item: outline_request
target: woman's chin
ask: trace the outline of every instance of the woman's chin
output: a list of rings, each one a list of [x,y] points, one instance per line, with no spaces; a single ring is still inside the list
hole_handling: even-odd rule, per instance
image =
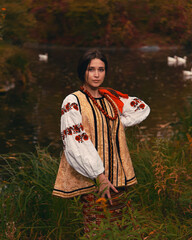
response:
[[[97,82],[99,83],[94,83],[90,85],[86,85],[85,83],[85,87],[89,88],[94,90],[99,88],[102,84],[101,82]]]

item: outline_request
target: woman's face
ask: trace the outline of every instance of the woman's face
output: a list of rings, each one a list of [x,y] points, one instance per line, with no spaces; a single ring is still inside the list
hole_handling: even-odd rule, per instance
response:
[[[87,69],[85,73],[85,79],[84,86],[87,88],[95,89],[99,87],[103,82],[105,77],[105,63],[99,59],[95,58],[96,59],[92,59],[90,63],[87,67]]]

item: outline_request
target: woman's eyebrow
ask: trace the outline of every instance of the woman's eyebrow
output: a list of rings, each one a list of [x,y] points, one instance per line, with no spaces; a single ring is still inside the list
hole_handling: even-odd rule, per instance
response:
[[[89,67],[93,68],[97,68],[95,66],[89,66]],[[104,66],[99,66],[98,68],[104,68]]]
[[[99,67],[97,68],[99,69],[104,69],[106,67],[101,67],[103,66]],[[96,68],[98,67],[90,66],[88,67],[91,68]]]

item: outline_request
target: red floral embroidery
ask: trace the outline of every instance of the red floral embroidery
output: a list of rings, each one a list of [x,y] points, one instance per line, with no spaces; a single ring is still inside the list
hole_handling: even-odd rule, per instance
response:
[[[76,104],[74,104],[73,107],[75,110],[78,110],[78,105]]]
[[[89,135],[85,134],[84,133],[83,138],[85,141],[88,140],[88,136]]]
[[[64,113],[69,111],[73,108],[78,111],[79,109],[78,105],[75,103],[70,103],[72,104],[68,103],[62,108],[61,109],[61,115],[65,114]]]
[[[80,126],[74,125],[74,130],[77,134],[78,133],[80,128],[78,127]]]
[[[132,107],[135,106],[136,102],[134,101],[133,100],[130,104]]]
[[[70,103],[67,103],[65,107],[65,108],[68,112],[70,108]]]
[[[70,129],[69,127],[67,131],[69,131],[67,133],[68,135],[72,135],[71,127]]]
[[[75,138],[76,141],[80,141],[81,140],[80,135],[77,135]]]
[[[134,98],[133,101],[131,101],[130,105],[135,108],[136,108],[135,111],[142,109],[146,108],[145,107],[145,103],[144,105],[141,100],[137,98]]]
[[[63,141],[65,137],[65,136],[70,135],[77,133],[80,133],[84,129],[82,124],[80,123],[81,124],[74,125],[71,127],[67,128],[61,133],[62,137]]]
[[[65,114],[64,113],[64,109],[61,109],[61,115]]]
[[[64,130],[62,134],[61,132],[62,139],[64,140],[64,139],[67,134],[66,130]]]
[[[141,104],[138,106],[142,109],[144,109],[145,108],[145,104]]]
[[[76,136],[75,139],[77,141],[80,143],[82,143],[84,139],[86,142],[88,139],[88,135],[86,133],[82,133],[82,134]]]

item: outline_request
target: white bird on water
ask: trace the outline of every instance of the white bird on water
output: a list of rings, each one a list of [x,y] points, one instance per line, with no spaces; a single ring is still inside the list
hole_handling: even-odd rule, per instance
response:
[[[172,57],[168,56],[167,58],[167,62],[168,66],[186,66],[187,60],[187,56],[182,57],[184,58],[176,56]]]
[[[48,54],[46,52],[45,54],[41,54],[37,55],[39,56],[39,61],[42,61],[47,62],[48,60]]]
[[[192,76],[192,69],[191,67],[191,71],[183,70],[183,75],[186,76]]]
[[[167,58],[167,62],[168,66],[176,66],[177,64],[177,56],[172,57],[168,56]]]
[[[182,65],[186,66],[187,60],[187,56],[182,57],[184,58],[178,57],[177,58],[177,65]]]

